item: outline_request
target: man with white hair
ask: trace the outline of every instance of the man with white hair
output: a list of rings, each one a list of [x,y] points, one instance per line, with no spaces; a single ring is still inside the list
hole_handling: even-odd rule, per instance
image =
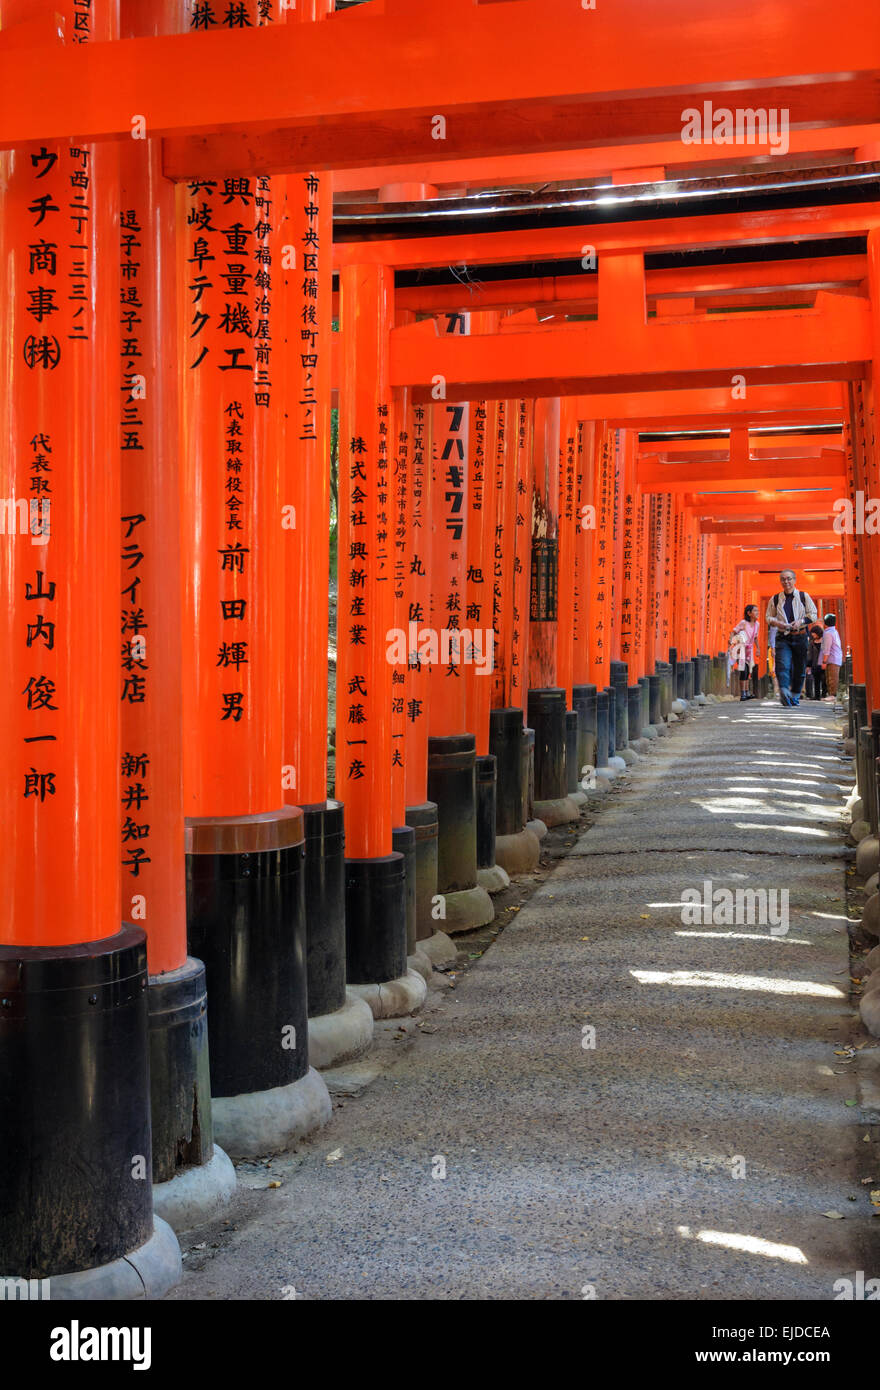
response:
[[[804,592],[795,590],[796,578],[794,571],[786,569],[780,573],[781,592],[772,595],[765,610],[768,627],[776,629],[775,657],[780,700],[784,706],[799,706],[805,676],[808,648],[808,626],[817,621],[817,610],[811,597]]]

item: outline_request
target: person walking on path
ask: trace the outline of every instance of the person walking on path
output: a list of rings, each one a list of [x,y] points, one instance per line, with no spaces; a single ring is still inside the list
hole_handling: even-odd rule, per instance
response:
[[[743,619],[738,622],[731,637],[729,652],[729,663],[731,670],[735,667],[738,672],[740,684],[740,701],[754,698],[750,685],[752,672],[757,663],[757,637],[759,622],[759,611],[757,605],[746,605]]]
[[[794,571],[787,569],[780,573],[781,591],[770,597],[765,614],[768,626],[777,628],[776,649],[776,665],[780,701],[785,707],[799,706],[807,661],[808,641],[807,625],[817,621],[817,610],[811,597],[803,591],[796,590],[796,577]]]
[[[824,630],[820,623],[811,627],[807,663],[807,676],[805,684],[805,697],[818,701],[826,694],[824,669],[821,665],[821,646]]]
[[[826,614],[824,618],[825,628],[822,638],[820,662],[821,668],[824,670],[828,693],[825,698],[829,702],[836,700],[839,684],[839,674],[843,659],[840,637],[836,627],[836,614]]]

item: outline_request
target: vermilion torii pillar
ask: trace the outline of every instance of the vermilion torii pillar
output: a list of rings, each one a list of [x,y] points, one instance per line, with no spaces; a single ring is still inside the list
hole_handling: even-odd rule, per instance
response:
[[[338,557],[336,795],[346,805],[346,892],[347,976],[350,988],[368,1003],[375,1017],[399,1016],[421,1005],[427,988],[424,977],[407,967],[406,885],[404,855],[392,849],[392,676],[396,666],[393,528],[393,422],[387,377],[388,337],[392,320],[393,275],[388,268],[356,265],[345,268],[340,275],[341,382],[339,404],[339,528]]]
[[[193,1225],[235,1189],[235,1172],[228,1158],[213,1142],[204,964],[187,955],[186,878],[184,852],[180,507],[174,250],[175,189],[161,174],[161,141],[148,137],[125,141],[120,148],[121,206],[119,231],[121,400],[120,405],[121,480],[121,806],[122,916],[145,925],[148,945],[152,1143],[155,1208],[174,1225],[180,1224],[179,1191],[185,1192],[186,1221]],[[181,0],[166,0],[151,13],[153,29],[175,34],[181,26]],[[142,7],[132,0],[124,0],[121,16],[124,38],[142,33]]]
[[[119,292],[118,166],[112,145],[87,146],[58,141],[0,154],[2,195],[0,321],[5,369],[0,405],[4,673],[0,691],[3,743],[0,778],[4,847],[5,912],[0,966],[0,1275],[50,1280],[53,1297],[160,1296],[180,1275],[180,1253],[170,1227],[152,1215],[146,952],[143,926],[120,922],[120,797],[119,544],[120,528],[119,439]],[[54,27],[60,10],[69,42],[88,43],[118,38],[115,5],[2,1],[0,21],[5,42],[28,20]]]
[[[477,882],[476,819],[476,737],[468,727],[464,662],[468,657],[467,619],[468,515],[469,480],[472,467],[471,424],[472,403],[448,403],[443,398],[432,408],[432,528],[430,648],[420,654],[431,663],[428,763],[428,796],[438,806],[438,893],[443,898],[444,931],[454,933],[491,922],[495,912],[488,894]],[[449,334],[469,332],[469,315],[452,313],[440,322]]]
[[[527,669],[529,585],[530,587],[533,402],[522,399],[500,400],[495,457],[495,540],[493,552],[493,621],[495,644],[493,705],[489,720],[490,751],[496,758],[496,863],[512,875],[533,871],[540,859],[540,842],[535,832],[524,825],[528,812],[528,745],[524,725],[524,674]]]
[[[575,463],[576,507],[574,546],[574,572],[572,590],[572,702],[578,714],[578,774],[588,790],[596,788],[597,688],[590,680],[590,665],[593,636],[591,621],[590,589],[596,514],[594,502],[594,478],[596,439],[601,437],[601,423],[583,417],[587,407],[582,398],[577,398],[577,429]]]
[[[284,745],[285,610],[286,578],[284,532],[290,518],[281,487],[285,411],[289,407],[281,361],[286,320],[284,287],[279,276],[289,239],[282,225],[283,180],[238,176],[193,182],[180,188],[179,300],[182,307],[184,586],[184,797],[187,819],[189,943],[192,951],[205,961],[213,1014],[210,1054],[215,1131],[230,1153],[244,1155],[281,1148],[331,1117],[327,1088],[308,1060],[303,811],[285,803],[289,777]]]

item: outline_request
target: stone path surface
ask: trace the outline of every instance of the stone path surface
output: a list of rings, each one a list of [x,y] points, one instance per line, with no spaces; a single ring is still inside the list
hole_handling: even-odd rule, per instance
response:
[[[873,1176],[870,1116],[860,1108],[856,1070],[834,1051],[865,1040],[849,991],[841,789],[853,782],[830,708],[756,703],[711,705],[687,718],[609,794],[596,821],[456,990],[431,996],[430,1033],[412,1029],[394,1066],[336,1112],[329,1128],[252,1177],[227,1224],[197,1232],[175,1298],[342,1299],[832,1299],[837,1278],[880,1273],[867,1177]],[[789,923],[683,923],[682,891],[787,889]]]

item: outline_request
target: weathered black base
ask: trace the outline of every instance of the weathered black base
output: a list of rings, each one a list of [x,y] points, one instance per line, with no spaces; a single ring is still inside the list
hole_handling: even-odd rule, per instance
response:
[[[153,1183],[167,1182],[185,1167],[206,1165],[212,1157],[214,1146],[212,1123],[207,1015],[206,972],[202,961],[189,956],[181,967],[149,979],[148,996]]]
[[[597,737],[596,768],[608,767],[609,747],[609,696],[607,690],[603,690],[597,693]]]
[[[495,865],[496,814],[496,759],[492,754],[476,757],[476,765],[477,869],[489,869]]]
[[[434,900],[438,891],[438,808],[434,802],[428,801],[418,805],[405,808],[406,823],[415,830],[416,929],[416,941],[427,940],[436,931],[436,921],[432,915]]]
[[[308,1017],[316,1017],[335,1012],[345,1004],[345,918],[344,807],[337,800],[303,806],[305,845],[305,902]]]
[[[565,691],[560,688],[541,688],[528,691],[528,722],[535,732],[535,802],[563,798],[566,794],[565,745]]]
[[[496,757],[496,830],[498,835],[518,834],[522,830],[525,820],[522,768],[523,713],[521,709],[512,708],[493,709],[490,713],[489,742],[490,753]]]
[[[596,766],[596,749],[598,729],[597,716],[597,690],[594,684],[574,685],[572,695],[572,704],[578,715],[578,776],[582,777],[584,768]]]
[[[402,853],[393,852],[387,856],[368,859],[347,859],[345,863],[346,901],[347,980],[352,985],[379,984],[405,976],[407,969],[407,932],[405,862]]]
[[[417,935],[416,849],[415,829],[407,825],[392,829],[392,850],[403,855],[404,863],[407,954],[411,955],[415,950]]]
[[[127,924],[111,938],[68,946],[0,946],[0,1267],[5,1276],[39,1279],[89,1269],[112,1262],[146,1243],[153,1235],[146,956],[145,933]]]
[[[442,894],[470,889],[476,885],[476,822],[475,737],[471,734],[428,738],[428,797],[438,806],[438,892]]]
[[[579,740],[578,715],[577,710],[567,710],[565,718],[565,767],[566,789],[569,793],[580,789],[580,769],[578,761],[578,744]]]
[[[189,951],[204,961],[212,1013],[210,1064],[212,1097],[229,1097],[290,1085],[308,1072],[304,814],[298,807],[261,817],[211,818],[187,821],[187,907]]]

